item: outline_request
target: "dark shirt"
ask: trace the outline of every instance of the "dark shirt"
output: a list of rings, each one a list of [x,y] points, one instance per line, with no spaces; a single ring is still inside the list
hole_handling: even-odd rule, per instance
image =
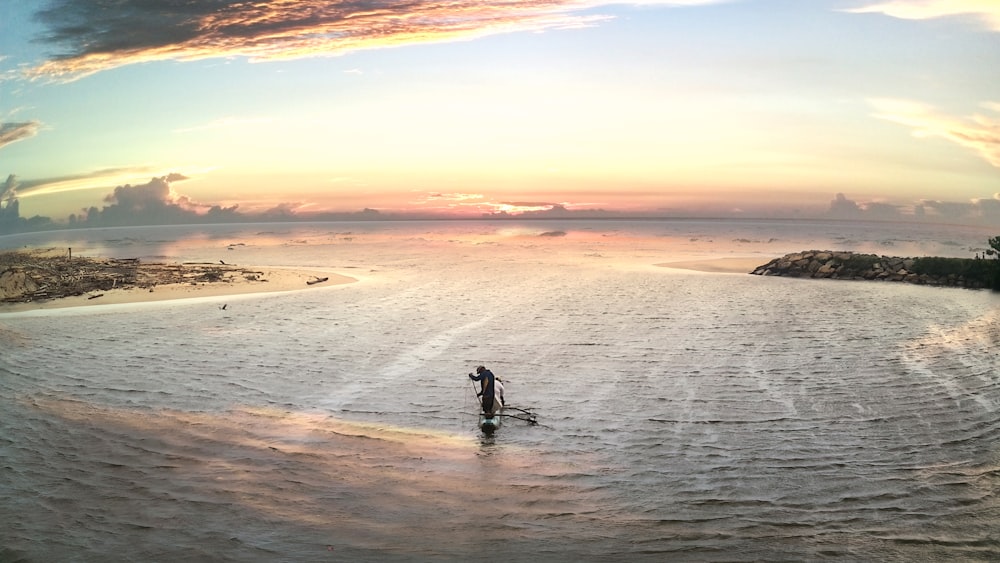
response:
[[[472,380],[481,382],[482,390],[483,390],[482,394],[484,401],[489,400],[491,405],[494,397],[495,377],[493,373],[487,369],[485,369],[477,375],[470,374],[469,376]]]

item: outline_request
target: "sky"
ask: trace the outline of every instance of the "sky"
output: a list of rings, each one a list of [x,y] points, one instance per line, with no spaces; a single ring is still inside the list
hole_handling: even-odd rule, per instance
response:
[[[0,181],[0,206],[18,202],[20,217],[43,216],[58,222],[90,216],[149,222],[195,216],[278,216],[369,212],[477,217],[495,212],[531,216],[616,215],[743,217],[825,217],[952,221],[1000,226],[1000,2],[994,0],[653,0],[625,3],[574,1],[368,0],[0,0]]]

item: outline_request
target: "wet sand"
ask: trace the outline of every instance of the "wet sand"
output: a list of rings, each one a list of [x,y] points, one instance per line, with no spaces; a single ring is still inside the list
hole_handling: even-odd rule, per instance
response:
[[[656,264],[658,266],[676,269],[680,269],[714,273],[749,273],[759,266],[767,263],[771,259],[764,257],[734,257],[732,258],[721,258],[701,260],[693,260],[672,262]]]

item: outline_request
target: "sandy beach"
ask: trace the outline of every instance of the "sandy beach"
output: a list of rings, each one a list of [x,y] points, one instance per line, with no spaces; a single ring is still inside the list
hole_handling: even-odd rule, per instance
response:
[[[326,271],[266,267],[257,269],[263,274],[254,280],[238,277],[215,282],[162,284],[148,289],[136,287],[95,292],[82,295],[20,303],[0,304],[0,313],[88,306],[147,302],[247,294],[314,290],[319,288],[355,282],[354,278]],[[327,278],[325,281],[309,284],[323,278]]]
[[[656,264],[658,266],[676,269],[680,269],[714,273],[749,273],[759,266],[767,263],[771,259],[764,257],[735,257],[731,258],[722,258],[699,260],[680,261]]]

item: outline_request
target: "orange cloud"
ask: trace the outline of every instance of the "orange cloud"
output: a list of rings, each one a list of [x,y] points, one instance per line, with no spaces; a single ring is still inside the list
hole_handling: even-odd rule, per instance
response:
[[[475,0],[419,0],[388,2],[380,0],[277,0],[250,2],[235,0],[184,3],[183,8],[164,10],[160,4],[139,0],[116,1],[113,15],[78,0],[55,0],[37,14],[47,31],[41,40],[66,51],[31,69],[28,76],[71,79],[127,64],[157,60],[191,60],[216,57],[239,56],[260,60],[337,55],[352,51],[417,43],[462,40],[499,33],[585,27],[606,20],[608,16],[579,14],[581,10],[608,3],[594,0],[537,0],[486,2]],[[692,5],[715,3],[719,0],[646,0],[641,4]]]
[[[995,0],[892,0],[846,11],[854,13],[882,13],[889,16],[902,19],[921,20],[955,16],[971,16],[980,20],[990,29],[994,31],[1000,31],[1000,3]]]
[[[869,101],[876,110],[876,117],[913,128],[914,136],[923,137],[942,137],[974,151],[995,167],[1000,167],[1000,103],[985,103],[981,105],[994,116],[977,114],[967,117],[955,117],[940,112],[931,106],[917,102],[894,99],[878,99]]]

